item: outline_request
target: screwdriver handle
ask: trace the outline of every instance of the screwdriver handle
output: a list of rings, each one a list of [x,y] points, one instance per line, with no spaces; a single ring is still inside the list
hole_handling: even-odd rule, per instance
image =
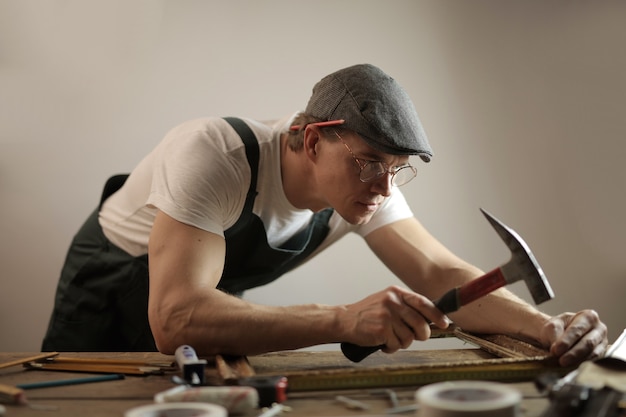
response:
[[[373,353],[385,347],[385,345],[373,346],[361,346],[346,342],[340,344],[341,350],[346,358],[356,363],[360,362],[368,356]]]

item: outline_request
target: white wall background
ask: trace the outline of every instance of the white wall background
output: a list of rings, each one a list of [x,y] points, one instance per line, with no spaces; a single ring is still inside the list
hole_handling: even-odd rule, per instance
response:
[[[304,107],[313,84],[330,71],[363,61],[376,64],[398,79],[413,98],[436,154],[431,164],[419,164],[419,177],[404,190],[418,217],[450,248],[482,268],[490,269],[508,260],[507,250],[477,210],[482,206],[516,229],[534,249],[558,296],[541,308],[550,313],[589,307],[598,310],[610,327],[612,341],[626,326],[624,300],[626,293],[626,169],[623,164],[626,147],[626,1],[559,1],[445,0],[192,1],[141,0],[0,0],[0,351],[38,350],[51,309],[56,282],[70,239],[97,202],[103,182],[110,174],[129,171],[162,137],[168,129],[185,120],[204,115],[237,115],[266,119],[279,117]],[[348,238],[312,262],[271,285],[248,293],[250,298],[265,303],[347,303],[396,282],[358,238]],[[528,299],[526,290],[517,284],[512,289]]]

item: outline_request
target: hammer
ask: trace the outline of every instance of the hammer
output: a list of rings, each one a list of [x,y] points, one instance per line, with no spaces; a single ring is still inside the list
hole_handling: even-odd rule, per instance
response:
[[[443,313],[449,313],[457,311],[461,306],[468,304],[486,295],[499,288],[517,281],[524,281],[535,303],[540,304],[555,297],[544,273],[528,246],[516,232],[481,208],[481,211],[508,247],[511,253],[511,259],[506,263],[496,268],[482,276],[449,291],[442,296],[435,304]],[[341,343],[341,350],[347,358],[354,362],[359,362],[372,353],[384,347],[385,345],[365,347],[349,343]]]

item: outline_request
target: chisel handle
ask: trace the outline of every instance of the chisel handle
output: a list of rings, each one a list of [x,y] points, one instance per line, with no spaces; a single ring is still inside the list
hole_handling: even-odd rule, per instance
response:
[[[435,306],[445,314],[451,313],[457,311],[460,307],[478,299],[503,286],[507,283],[500,269],[496,268],[482,276],[467,283],[460,287],[453,288],[446,293],[438,300],[434,302]],[[345,342],[341,344],[341,349],[345,357],[354,362],[359,362],[380,349],[384,348],[384,345],[374,346],[361,346]]]

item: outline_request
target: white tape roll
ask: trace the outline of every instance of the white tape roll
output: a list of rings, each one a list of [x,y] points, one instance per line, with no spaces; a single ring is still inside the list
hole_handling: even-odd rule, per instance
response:
[[[521,393],[506,385],[492,382],[472,381],[451,381],[428,385],[417,390],[416,399],[419,407],[418,416],[423,417],[515,417],[519,415],[519,407],[521,400]]]
[[[214,404],[222,406],[226,409],[229,414],[244,414],[249,412],[259,406],[259,398],[258,391],[252,387],[240,386],[190,387],[180,385],[156,394],[154,398],[155,403],[184,402],[197,402]]]
[[[223,407],[218,405],[201,403],[165,403],[163,404],[155,404],[137,407],[130,409],[125,412],[124,417],[227,417],[227,410]]]

